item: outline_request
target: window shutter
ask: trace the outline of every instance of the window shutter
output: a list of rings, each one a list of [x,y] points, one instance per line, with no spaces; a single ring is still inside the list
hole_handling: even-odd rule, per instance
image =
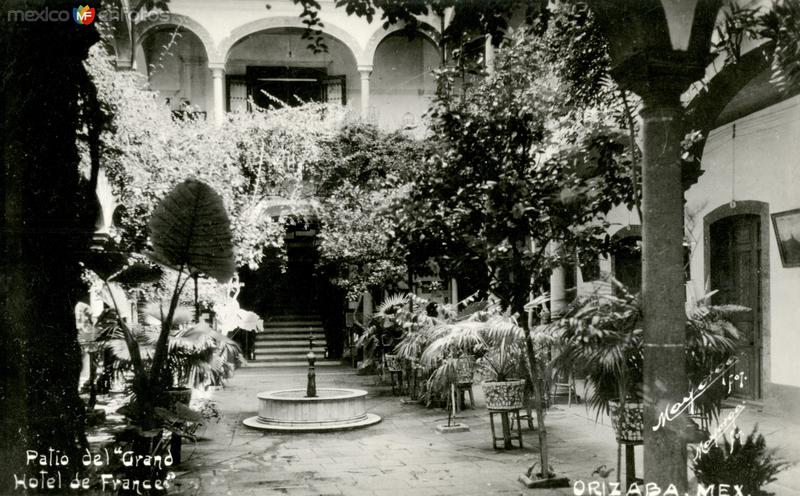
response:
[[[229,79],[228,96],[228,103],[229,111],[234,112],[244,112],[248,111],[248,97],[247,84],[245,80]]]
[[[337,103],[341,105],[346,105],[346,76],[342,75],[343,76],[326,76],[321,79],[322,101],[328,103]]]

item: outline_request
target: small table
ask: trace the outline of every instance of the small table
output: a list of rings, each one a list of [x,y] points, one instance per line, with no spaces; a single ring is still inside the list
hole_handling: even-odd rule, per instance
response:
[[[497,441],[503,440],[503,449],[509,449],[513,448],[512,441],[515,437],[519,444],[518,448],[523,448],[523,442],[521,426],[520,409],[516,408],[517,409],[496,410],[489,409],[491,431],[493,440],[493,448],[498,450]],[[499,415],[501,420],[502,430],[502,436],[498,437],[495,430],[494,415]],[[514,430],[513,421],[516,420],[516,428]],[[509,418],[509,413],[514,416]]]
[[[465,396],[465,392],[467,392],[469,396],[469,400],[470,408],[474,409],[474,398],[472,388],[473,384],[471,382],[467,383],[457,383],[456,388],[458,393],[457,404],[457,410],[464,410],[466,407]]]
[[[617,472],[618,482],[620,482],[621,476],[621,454],[622,446],[625,445],[625,488],[629,488],[634,482],[643,483],[643,480],[636,478],[635,458],[634,453],[634,447],[637,446],[643,445],[643,441],[636,441],[617,439],[618,446],[617,455]]]

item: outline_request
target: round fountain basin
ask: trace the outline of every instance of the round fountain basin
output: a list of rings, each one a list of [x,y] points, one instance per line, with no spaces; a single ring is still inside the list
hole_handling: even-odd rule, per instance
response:
[[[347,429],[372,425],[380,421],[381,417],[366,412],[366,391],[353,389],[337,388],[318,388],[316,397],[306,397],[306,389],[296,389],[262,392],[257,395],[259,402],[258,416],[248,418],[244,422],[247,426],[259,429],[281,431],[322,431]]]

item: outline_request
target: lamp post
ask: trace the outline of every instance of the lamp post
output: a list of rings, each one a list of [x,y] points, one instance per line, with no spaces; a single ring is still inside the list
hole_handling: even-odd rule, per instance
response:
[[[642,98],[642,204],[643,216],[642,299],[644,323],[644,480],[665,489],[674,484],[681,495],[687,490],[686,440],[679,435],[685,425],[677,419],[654,431],[660,414],[687,395],[685,344],[685,291],[683,269],[683,192],[680,161],[680,121],[683,115],[680,96],[695,81],[701,79],[710,60],[710,41],[716,16],[721,2],[717,0],[588,0],[607,41],[612,63],[611,73],[620,86],[635,92]]]

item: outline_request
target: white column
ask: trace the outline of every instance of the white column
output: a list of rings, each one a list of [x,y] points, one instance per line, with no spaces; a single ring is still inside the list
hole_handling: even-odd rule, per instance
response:
[[[451,300],[452,304],[456,305],[459,303],[458,286],[456,278],[451,278]]]
[[[492,37],[489,33],[485,37],[485,66],[487,73],[491,74],[494,72],[495,62],[495,49],[492,43]]]
[[[116,200],[112,192],[112,188],[105,172],[105,168],[101,166],[98,172],[96,190],[96,194],[100,207],[100,212],[97,223],[95,227],[96,233],[108,234],[109,230],[113,223],[113,215],[116,204]]]
[[[373,302],[371,293],[368,291],[363,293],[363,313],[365,321],[373,314]]]
[[[553,269],[550,278],[550,307],[551,319],[555,319],[560,317],[566,304],[566,272],[562,265]],[[559,253],[562,249],[560,243],[554,243],[552,247],[553,253]]]
[[[367,119],[368,117],[370,101],[370,78],[373,67],[372,65],[359,65],[358,68],[361,78],[361,110],[362,118]]]
[[[215,124],[219,126],[224,122],[224,118],[226,109],[225,96],[225,70],[221,67],[212,67],[213,91],[214,113]]]

